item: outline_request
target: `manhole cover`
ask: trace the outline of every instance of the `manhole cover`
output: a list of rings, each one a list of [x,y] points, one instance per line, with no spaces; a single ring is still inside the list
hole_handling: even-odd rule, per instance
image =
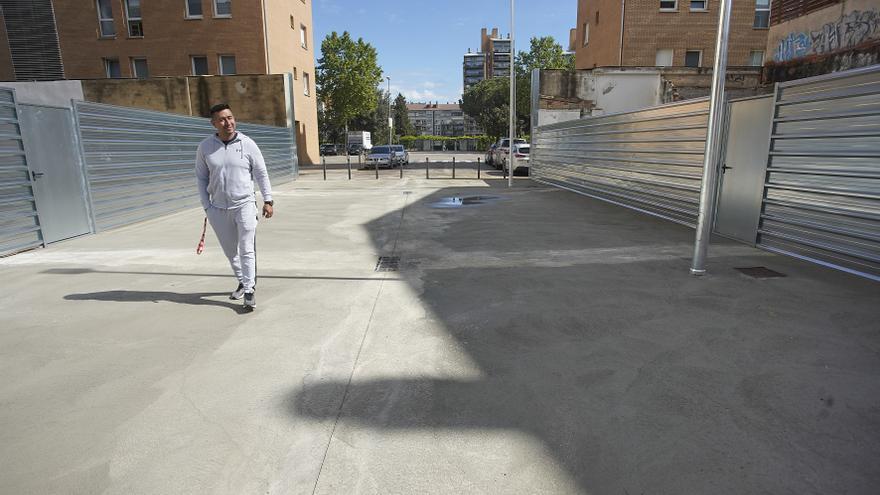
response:
[[[400,257],[396,256],[380,256],[376,266],[375,271],[380,272],[386,272],[399,271]]]
[[[737,267],[736,270],[742,273],[751,277],[760,279],[771,278],[776,278],[785,277],[786,275],[764,267]]]

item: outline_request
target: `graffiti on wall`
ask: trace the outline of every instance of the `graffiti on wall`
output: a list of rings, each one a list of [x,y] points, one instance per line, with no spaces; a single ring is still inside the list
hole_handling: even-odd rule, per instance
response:
[[[818,30],[814,31],[790,33],[778,42],[774,55],[774,61],[783,62],[811,55],[821,55],[857,45],[861,43],[880,36],[880,13],[875,10],[859,11],[855,10],[845,15],[836,21],[825,24]]]

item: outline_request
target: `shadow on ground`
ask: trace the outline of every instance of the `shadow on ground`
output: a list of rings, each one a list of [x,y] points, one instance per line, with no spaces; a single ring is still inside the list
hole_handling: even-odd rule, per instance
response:
[[[231,309],[238,313],[246,313],[241,303],[211,299],[210,298],[228,297],[230,293],[179,293],[163,291],[145,291],[115,290],[80,294],[71,294],[64,297],[65,300],[81,301],[86,300],[118,302],[168,302],[180,304],[221,307]]]
[[[357,423],[381,430],[506,430],[526,433],[541,441],[584,493],[871,493],[880,483],[880,361],[878,357],[878,287],[869,281],[759,251],[737,251],[740,245],[721,240],[711,246],[710,275],[698,279],[687,274],[693,230],[565,192],[534,187],[494,191],[503,198],[476,208],[437,209],[430,206],[443,198],[484,194],[485,188],[444,190],[366,225],[379,249],[392,255],[391,230],[403,216],[396,255],[401,257],[401,277],[410,281],[430,317],[439,321],[482,372],[479,380],[412,378],[337,381],[293,389],[287,402],[293,416]],[[760,265],[788,274],[784,279],[757,280],[735,272],[734,267]],[[451,252],[467,267],[448,261]]]

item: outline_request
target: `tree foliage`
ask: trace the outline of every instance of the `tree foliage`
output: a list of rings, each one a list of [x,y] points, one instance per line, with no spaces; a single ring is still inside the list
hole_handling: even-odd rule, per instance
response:
[[[409,119],[406,98],[399,92],[394,101],[392,111],[392,115],[394,119],[395,134],[399,136],[410,135],[415,131]]]
[[[533,36],[530,41],[530,49],[528,52],[520,51],[517,55],[515,64],[518,75],[529,77],[533,69],[555,69],[574,70],[574,60],[572,56],[565,53],[561,45],[559,45],[551,35],[539,38]]]
[[[377,63],[377,53],[375,48],[361,39],[354,41],[346,30],[341,36],[334,31],[323,40],[321,46],[321,57],[316,68],[316,88],[318,97],[324,106],[323,115],[329,124],[337,128],[347,127],[348,122],[358,115],[366,115],[375,110],[377,105],[376,89],[382,78],[382,70]]]

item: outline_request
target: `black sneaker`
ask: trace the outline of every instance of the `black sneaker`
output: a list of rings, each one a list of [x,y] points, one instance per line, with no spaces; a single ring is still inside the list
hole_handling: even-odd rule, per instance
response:
[[[245,308],[249,308],[251,309],[255,308],[256,305],[255,300],[255,294],[254,292],[250,292],[248,293],[244,293],[244,304]]]
[[[240,283],[237,288],[231,294],[229,298],[232,300],[241,300],[244,295],[244,288],[242,283]]]

